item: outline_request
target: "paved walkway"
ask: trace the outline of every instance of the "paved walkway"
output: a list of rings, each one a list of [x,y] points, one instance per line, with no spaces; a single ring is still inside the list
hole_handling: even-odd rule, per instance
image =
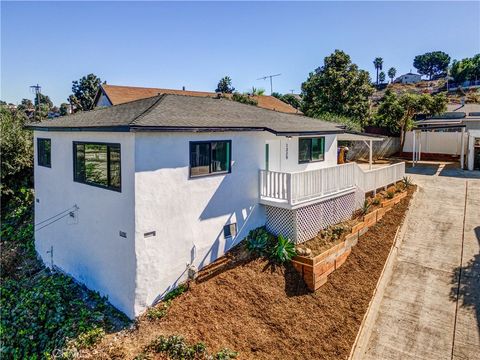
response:
[[[456,172],[426,171],[427,175],[422,175],[422,169],[416,169],[413,178],[419,189],[412,206],[407,227],[394,267],[393,274],[376,313],[376,319],[370,333],[366,352],[361,358],[366,359],[480,359],[480,182],[474,172],[470,179],[456,177]]]

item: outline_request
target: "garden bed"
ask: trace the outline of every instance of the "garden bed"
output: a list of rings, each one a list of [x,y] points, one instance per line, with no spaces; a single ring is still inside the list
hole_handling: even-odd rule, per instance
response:
[[[299,248],[303,249],[304,253],[306,248],[311,253],[308,255],[297,255],[291,260],[294,267],[299,273],[309,289],[315,291],[325,284],[329,275],[340,267],[344,263],[351,252],[353,246],[357,244],[360,237],[366,233],[370,227],[374,225],[383,218],[387,211],[391,210],[393,206],[397,204],[408,195],[408,191],[398,191],[399,187],[397,185],[385,191],[385,197],[380,194],[371,199],[367,199],[363,216],[357,216],[350,220],[320,231],[318,236],[302,244]],[[374,199],[378,199],[378,204],[372,206]]]
[[[381,221],[371,228],[352,249],[343,266],[331,274],[327,283],[314,293],[310,292],[300,279],[296,270],[290,265],[273,267],[263,258],[251,258],[240,248],[220,259],[215,264],[201,272],[198,281],[192,283],[189,290],[173,300],[165,316],[158,320],[150,320],[146,317],[139,318],[135,329],[107,335],[97,347],[81,354],[85,359],[114,358],[131,359],[143,352],[145,347],[160,335],[183,335],[189,343],[204,342],[212,353],[226,347],[239,352],[238,359],[344,359],[348,357],[364,315],[393,242],[397,228],[402,222],[408,206],[410,196],[414,189],[410,187],[408,196],[384,215]]]

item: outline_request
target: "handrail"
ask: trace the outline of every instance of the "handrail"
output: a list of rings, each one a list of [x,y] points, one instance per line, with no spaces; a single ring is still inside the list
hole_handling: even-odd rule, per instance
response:
[[[402,178],[405,173],[405,163],[400,163],[371,170],[364,171],[355,163],[349,163],[315,170],[311,170],[296,172],[281,172],[262,170],[259,171],[260,198],[269,200],[288,203],[289,205],[293,205],[315,199],[334,195],[356,187],[360,189],[364,192],[374,191],[380,188],[394,183]]]

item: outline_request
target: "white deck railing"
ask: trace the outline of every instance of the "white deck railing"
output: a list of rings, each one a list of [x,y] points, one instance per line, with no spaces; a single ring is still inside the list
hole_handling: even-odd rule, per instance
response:
[[[321,169],[290,173],[260,170],[260,199],[272,203],[283,203],[292,206],[302,203],[336,195],[357,187],[366,193],[396,182],[404,177],[405,171],[405,163],[400,163],[372,170],[366,171],[362,170],[355,162]]]
[[[376,169],[365,171],[357,165],[355,179],[356,177],[356,186],[363,191],[366,192],[374,191],[378,189],[394,183],[402,179],[405,175],[405,163],[403,162],[402,162],[388,166],[382,167]]]

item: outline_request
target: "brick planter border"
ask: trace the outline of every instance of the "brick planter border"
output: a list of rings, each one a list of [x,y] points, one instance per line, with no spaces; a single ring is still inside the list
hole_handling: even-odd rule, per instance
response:
[[[360,237],[367,232],[369,228],[375,224],[396,204],[409,194],[405,191],[395,196],[394,198],[386,200],[381,203],[381,207],[364,216],[363,221],[352,227],[351,233],[346,236],[344,241],[331,247],[331,248],[314,257],[296,256],[291,260],[294,267],[301,275],[310,291],[315,291],[327,282],[328,275],[340,267],[344,263],[351,252],[352,247],[356,245]]]

